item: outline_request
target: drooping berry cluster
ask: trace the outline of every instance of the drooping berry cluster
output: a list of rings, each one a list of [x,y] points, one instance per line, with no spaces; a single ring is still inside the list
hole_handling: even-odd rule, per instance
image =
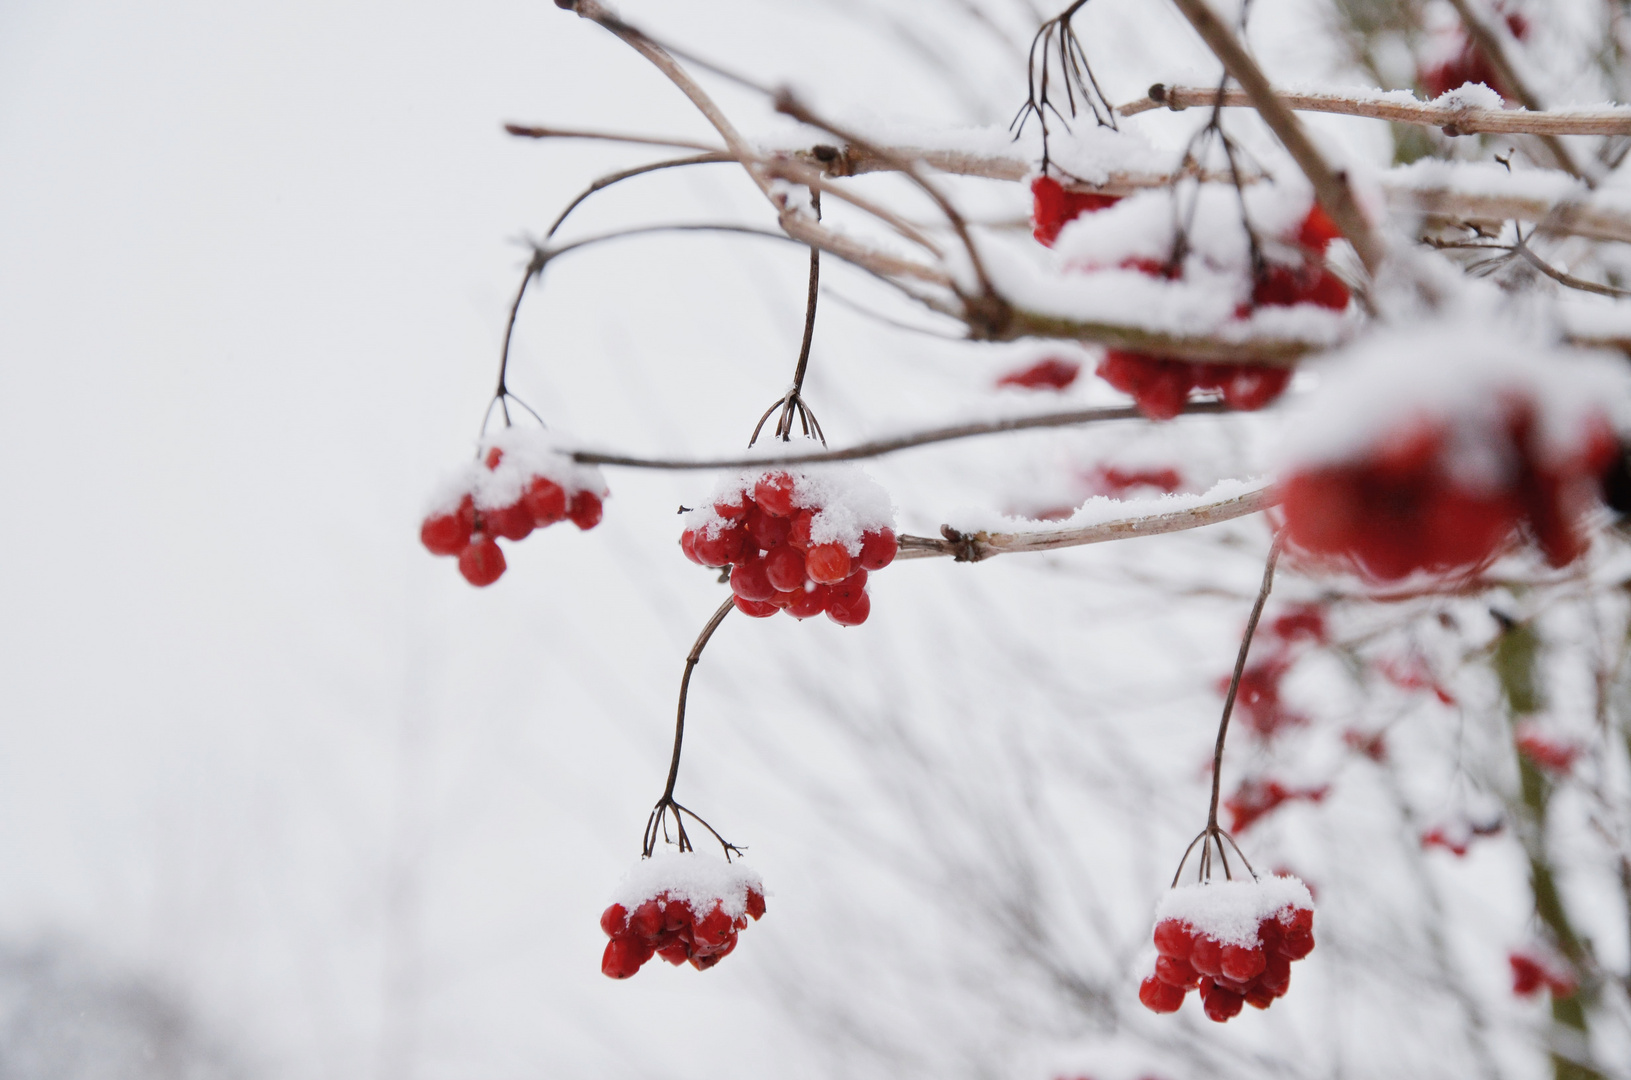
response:
[[[1033,209],[1033,236],[1041,244],[1051,247],[1066,223],[1083,214],[1104,209],[1118,202],[1119,196],[1065,190],[1059,182],[1050,177],[1040,176],[1032,181]]]
[[[1198,987],[1207,1017],[1221,1023],[1238,1015],[1245,1003],[1264,1010],[1289,989],[1290,964],[1307,956],[1314,947],[1312,898],[1305,884],[1292,876],[1277,876],[1254,881],[1237,881],[1177,887],[1169,891],[1159,906],[1153,938],[1158,954],[1153,973],[1142,981],[1138,997],[1147,1008],[1159,1013],[1177,1012],[1189,991]]]
[[[1233,410],[1252,411],[1265,407],[1283,394],[1291,379],[1290,369],[1248,364],[1192,362],[1111,348],[1098,366],[1097,373],[1114,387],[1132,396],[1140,411],[1154,420],[1176,417],[1192,394],[1200,393],[1218,394]],[[1341,235],[1321,208],[1315,204],[1280,250],[1254,270],[1250,301],[1236,308],[1236,318],[1248,318],[1254,309],[1309,304],[1335,311],[1345,310],[1350,298],[1348,287],[1322,264],[1326,248]],[[1170,280],[1181,276],[1181,269],[1145,259],[1124,261],[1123,268]]]
[[[1600,415],[1582,417],[1573,432],[1544,431],[1534,403],[1514,394],[1494,411],[1474,408],[1469,415],[1436,417],[1420,415],[1342,460],[1297,469],[1280,486],[1289,543],[1305,553],[1345,560],[1375,579],[1396,580],[1418,571],[1443,573],[1476,566],[1496,556],[1520,530],[1534,541],[1553,567],[1570,563],[1586,550],[1585,516],[1596,502],[1599,478],[1618,452],[1613,434]]]
[[[852,466],[825,466],[818,468],[749,472],[725,479],[716,488],[710,505],[688,513],[680,542],[683,553],[694,562],[709,567],[731,566],[730,583],[738,610],[753,617],[768,617],[781,610],[800,620],[823,613],[845,627],[862,624],[870,614],[870,598],[866,587],[868,574],[886,567],[899,551],[893,525],[893,508],[887,493],[860,469]]]
[[[483,442],[481,460],[460,470],[444,484],[421,526],[421,541],[432,554],[457,557],[460,572],[473,586],[489,586],[506,571],[506,559],[496,540],[520,541],[537,529],[568,519],[585,531],[600,523],[607,489],[598,469],[573,463],[549,432],[511,427]]]
[[[675,965],[688,962],[697,970],[707,970],[735,949],[740,931],[765,913],[764,887],[757,874],[738,863],[727,863],[692,853],[659,855],[637,864],[619,890],[616,900],[601,914],[600,925],[610,940],[603,954],[602,972],[613,979],[631,978],[654,954]]]

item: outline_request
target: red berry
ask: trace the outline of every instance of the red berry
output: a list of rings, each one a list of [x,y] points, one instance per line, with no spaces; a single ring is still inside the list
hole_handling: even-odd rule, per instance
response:
[[[805,567],[810,579],[819,584],[833,585],[842,582],[851,575],[852,559],[843,544],[829,543],[811,547],[805,558]]]
[[[689,560],[700,565],[705,565],[698,553],[696,547],[698,536],[697,531],[693,529],[687,529],[682,532],[680,540],[681,551]]]
[[[898,552],[898,541],[892,529],[886,527],[879,530],[864,533],[862,537],[862,548],[858,561],[861,568],[870,571],[881,570],[892,562]]]
[[[623,931],[628,922],[628,911],[620,904],[614,903],[603,912],[600,918],[600,926],[609,937],[614,937]]]
[[[1222,948],[1221,975],[1240,983],[1247,983],[1263,972],[1266,962],[1263,949],[1230,944]]]
[[[811,544],[811,530],[813,522],[814,510],[804,509],[798,511],[790,520],[789,530],[785,542],[790,546],[802,553],[807,552]]]
[[[730,583],[732,590],[737,596],[750,601],[762,602],[770,600],[774,595],[776,590],[767,577],[764,558],[754,557],[736,565],[730,576]]]
[[[512,541],[518,541],[526,538],[534,529],[534,518],[532,512],[520,502],[511,506],[497,508],[485,511],[485,519],[487,527],[495,536]]]
[[[582,530],[589,530],[599,524],[603,515],[602,499],[591,491],[580,491],[572,496],[567,516]]]
[[[768,550],[786,543],[791,529],[791,522],[789,518],[776,516],[767,512],[762,507],[756,506],[750,510],[745,522],[746,530],[752,542],[756,544],[758,549]]]
[[[1187,960],[1166,956],[1158,956],[1155,965],[1155,977],[1169,985],[1187,989],[1194,987],[1198,979],[1198,974]]]
[[[1212,978],[1218,977],[1222,972],[1222,947],[1216,939],[1203,935],[1196,935],[1189,959],[1191,964],[1199,974]]]
[[[738,595],[732,598],[736,608],[744,614],[756,618],[766,618],[774,615],[779,609],[773,603],[748,600]]]
[[[793,504],[794,486],[793,478],[785,472],[774,472],[762,476],[754,486],[754,500],[762,510],[771,515],[782,518],[790,517],[796,511]]]
[[[751,888],[747,891],[746,902],[746,914],[756,921],[762,917],[766,909],[765,896],[757,890]]]
[[[1225,402],[1230,408],[1242,411],[1254,411],[1262,408],[1282,395],[1290,381],[1292,373],[1289,369],[1268,367],[1259,365],[1229,365],[1233,369],[1222,385],[1222,395]]]
[[[1109,207],[1119,201],[1119,197],[1095,193],[1066,191],[1056,180],[1043,175],[1032,181],[1033,207],[1033,236],[1039,243],[1051,247],[1065,224],[1083,213],[1092,212]]]
[[[625,979],[633,976],[654,953],[650,944],[632,936],[625,935],[612,938],[603,953],[602,970],[606,976],[616,979]]]
[[[781,545],[769,551],[765,557],[765,570],[767,578],[776,589],[784,592],[801,591],[806,581],[805,566],[805,556],[789,545]]]
[[[1244,998],[1246,1003],[1260,1010],[1266,1010],[1277,996],[1272,990],[1259,983],[1251,986],[1247,991]]]
[[[1311,208],[1301,224],[1297,236],[1298,243],[1303,247],[1322,254],[1331,242],[1342,237],[1342,233],[1317,202]]]
[[[1098,375],[1113,386],[1132,396],[1136,405],[1145,416],[1158,420],[1171,419],[1180,413],[1193,386],[1197,366],[1183,361],[1168,360],[1112,349],[1107,352],[1097,369]]]
[[[843,603],[835,599],[828,602],[827,609],[828,617],[837,624],[844,626],[855,626],[864,623],[870,614],[870,597],[864,591],[858,596]]]
[[[746,557],[748,547],[751,542],[746,529],[739,525],[729,525],[710,535],[707,530],[699,531],[695,543],[695,549],[698,560],[705,566],[720,567],[741,561]]]
[[[628,926],[631,933],[648,940],[655,940],[663,931],[664,923],[662,906],[654,899],[648,899],[639,904],[629,918]]]
[[[555,482],[545,477],[534,477],[521,501],[532,515],[536,527],[546,527],[567,517],[568,501],[565,491]]]
[[[1185,996],[1185,991],[1161,981],[1152,975],[1142,981],[1139,991],[1139,999],[1147,1008],[1157,1013],[1173,1013],[1179,1011]]]
[[[693,932],[696,944],[700,947],[717,948],[722,947],[731,935],[733,930],[731,918],[717,904],[707,915],[696,923]]]
[[[1275,949],[1267,949],[1264,970],[1258,978],[1258,984],[1264,986],[1277,994],[1283,993],[1289,984],[1291,969],[1291,959]]]
[[[1156,924],[1153,935],[1154,944],[1161,955],[1187,960],[1190,956],[1194,943],[1194,936],[1185,924],[1178,919],[1162,919]]]
[[[830,599],[831,592],[830,587],[808,583],[804,588],[795,591],[793,599],[786,609],[790,615],[800,620],[806,619],[820,614],[825,611]]]
[[[480,587],[490,585],[502,575],[507,567],[503,552],[492,539],[483,534],[474,534],[471,542],[459,555],[458,566],[461,573],[470,584]]]
[[[472,528],[473,514],[469,515],[456,511],[452,513],[437,515],[425,519],[421,528],[421,542],[431,553],[441,556],[457,556],[469,544]],[[470,503],[470,496],[465,496],[465,502]]]
[[[676,966],[685,963],[688,958],[688,948],[684,942],[676,942],[665,947],[656,950],[656,954],[669,963]]]
[[[1240,1013],[1244,1004],[1244,995],[1230,990],[1209,980],[1202,980],[1200,987],[1204,1010],[1208,1018],[1216,1022],[1225,1022]]]
[[[503,451],[496,447],[490,449],[485,457],[485,465],[490,470],[495,470],[503,458]]]
[[[750,508],[748,501],[741,492],[737,492],[714,503],[715,513],[722,518],[728,520],[739,521],[746,517]]]

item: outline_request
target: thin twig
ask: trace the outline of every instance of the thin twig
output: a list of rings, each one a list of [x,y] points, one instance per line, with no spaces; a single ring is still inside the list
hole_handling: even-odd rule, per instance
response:
[[[1631,108],[1622,107],[1572,111],[1558,110],[1493,109],[1439,104],[1435,101],[1402,102],[1392,98],[1276,90],[1274,94],[1292,110],[1354,116],[1445,129],[1447,134],[1464,135],[1481,133],[1553,135],[1631,135]],[[1129,116],[1163,107],[1174,111],[1215,105],[1218,95],[1216,88],[1155,85],[1146,98],[1117,107],[1118,114]],[[1223,92],[1223,107],[1253,107],[1252,98],[1241,89],[1231,87]]]
[[[1519,230],[1514,244],[1511,249],[1520,255],[1532,266],[1548,277],[1567,287],[1594,294],[1617,298],[1631,297],[1631,291],[1582,279],[1555,268],[1534,253]]]
[[[1253,637],[1272,586],[1277,561],[1283,546],[1283,534],[1277,534],[1272,543],[1266,562],[1261,586],[1251,611],[1241,643],[1224,702],[1214,751],[1212,785],[1208,819],[1208,830],[1214,832],[1218,829],[1217,818],[1221,787],[1221,765],[1230,721]]]
[[[718,148],[694,141],[674,138],[641,136],[585,129],[566,129],[505,123],[504,130],[513,136],[537,139],[555,138],[596,140],[713,152],[718,152]]]
[[[1016,431],[1064,427],[1109,421],[1146,419],[1136,408],[1127,406],[1089,408],[1015,418],[954,425],[895,437],[873,440],[844,449],[795,454],[699,459],[648,458],[591,451],[576,451],[571,456],[576,463],[671,471],[684,471],[771,467],[869,459],[910,448],[973,437]],[[1220,401],[1201,401],[1185,404],[1184,415],[1216,414],[1232,411]]]
[[[595,180],[569,203],[560,213],[544,235],[546,239],[553,237],[565,220],[582,202],[595,193],[622,181],[656,171],[701,164],[734,163],[735,159],[722,151],[710,151],[705,153],[648,164],[608,174]]]

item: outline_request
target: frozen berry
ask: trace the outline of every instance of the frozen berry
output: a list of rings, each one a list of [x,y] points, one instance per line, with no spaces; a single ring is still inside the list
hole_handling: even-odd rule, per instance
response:
[[[769,601],[776,591],[767,576],[765,562],[762,558],[754,557],[737,564],[730,574],[730,585],[735,595],[744,599],[759,602]]]
[[[1229,990],[1209,980],[1203,980],[1199,986],[1205,1013],[1208,1018],[1216,1022],[1224,1022],[1238,1015],[1241,1011],[1244,1004],[1244,995]]]
[[[727,520],[739,521],[747,516],[750,508],[749,504],[741,492],[737,492],[726,498],[716,501],[713,505],[715,513],[720,517]]]
[[[1070,387],[1078,377],[1081,366],[1078,362],[1050,357],[1023,368],[1005,373],[996,382],[997,387],[1013,386],[1028,389],[1049,389],[1059,391]]]
[[[1155,965],[1155,977],[1170,985],[1186,989],[1194,987],[1199,976],[1188,961],[1168,956],[1158,956]]]
[[[801,620],[818,615],[825,611],[830,598],[830,587],[817,585],[813,583],[808,583],[800,590],[796,590],[793,600],[786,608],[789,614]]]
[[[710,535],[707,531],[699,532],[694,545],[698,560],[705,566],[720,567],[741,561],[746,556],[746,550],[751,542],[746,529],[738,525],[729,525]]]
[[[532,514],[536,526],[544,527],[565,519],[568,511],[568,497],[560,485],[545,477],[534,477],[521,502]]]
[[[602,499],[591,491],[580,491],[573,495],[569,505],[568,516],[580,530],[589,530],[599,524],[603,515]]]
[[[623,931],[628,922],[628,911],[620,904],[613,903],[603,912],[600,919],[600,925],[604,933],[613,938]]]
[[[756,618],[767,618],[774,615],[779,609],[773,604],[766,602],[748,600],[737,594],[733,599],[735,607],[744,614]]]
[[[444,556],[457,556],[468,544],[472,533],[473,513],[469,514],[457,512],[432,516],[424,521],[421,528],[421,539],[424,546],[434,554]],[[465,502],[471,502],[467,495]]]
[[[533,530],[535,526],[533,513],[523,503],[517,503],[511,506],[497,508],[485,511],[484,516],[487,527],[495,536],[512,541],[518,541],[526,538]]]
[[[1228,944],[1222,948],[1221,974],[1240,983],[1245,983],[1259,975],[1265,968],[1265,957],[1262,949],[1232,944]]]
[[[843,545],[836,543],[814,545],[805,556],[805,566],[811,580],[821,584],[833,585],[842,582],[851,575],[852,561],[848,552]]]
[[[769,551],[765,558],[765,573],[771,584],[778,590],[789,592],[802,589],[806,579],[805,568],[805,556],[789,545],[781,545]]]
[[[804,509],[797,512],[790,520],[789,530],[785,542],[790,546],[802,553],[807,552],[811,545],[811,530],[813,523],[814,512],[809,509]]]
[[[625,979],[634,975],[653,954],[651,944],[629,935],[612,938],[603,953],[602,970],[606,976],[616,979]]]
[[[502,575],[507,567],[503,552],[492,539],[483,534],[474,534],[471,542],[459,555],[458,566],[461,573],[470,584],[480,587],[490,585]]]
[[[1142,981],[1139,991],[1139,999],[1147,1008],[1158,1013],[1173,1013],[1179,1011],[1185,996],[1184,990],[1161,981],[1154,976],[1149,976]]]
[[[861,568],[870,571],[880,570],[888,566],[894,559],[898,551],[898,541],[892,529],[886,527],[880,530],[864,533],[862,537],[862,548],[858,561]]]
[[[756,505],[749,512],[745,520],[746,529],[751,540],[760,549],[769,550],[786,542],[791,528],[791,520],[784,516],[777,516],[768,512],[761,506]]]
[[[793,504],[794,486],[793,478],[785,472],[774,472],[762,476],[757,482],[754,489],[754,500],[762,510],[771,515],[782,518],[791,516],[795,509]]]
[[[1190,956],[1194,945],[1194,936],[1183,923],[1176,919],[1163,919],[1157,923],[1153,935],[1154,944],[1161,955],[1187,960]]]
[[[828,617],[837,624],[844,626],[855,626],[864,623],[870,614],[870,597],[864,592],[850,600],[841,602],[836,599],[829,601],[827,608]]]

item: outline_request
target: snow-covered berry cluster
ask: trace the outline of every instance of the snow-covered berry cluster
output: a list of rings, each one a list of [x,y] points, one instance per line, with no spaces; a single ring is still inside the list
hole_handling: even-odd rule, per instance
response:
[[[1233,409],[1254,412],[1282,396],[1291,379],[1291,370],[1255,364],[1203,363],[1110,349],[1096,372],[1114,387],[1132,396],[1139,409],[1152,419],[1169,419],[1179,413],[1192,394],[1216,394]],[[1236,318],[1247,319],[1256,308],[1309,304],[1339,312],[1347,307],[1350,297],[1348,287],[1322,264],[1325,250],[1340,234],[1323,210],[1315,204],[1279,249],[1254,270],[1250,299],[1237,306]],[[1122,266],[1155,277],[1177,278],[1182,271],[1148,259],[1129,260]]]
[[[1182,886],[1170,890],[1159,904],[1153,938],[1158,954],[1153,973],[1142,981],[1138,997],[1147,1008],[1159,1013],[1177,1012],[1188,992],[1198,987],[1207,1017],[1221,1023],[1238,1015],[1245,1003],[1263,1010],[1288,990],[1291,963],[1307,956],[1313,950],[1313,901],[1306,885],[1293,876],[1276,876],[1253,881],[1238,881]]]
[[[1051,247],[1066,224],[1082,214],[1104,209],[1118,202],[1120,197],[1098,193],[1069,191],[1052,177],[1040,176],[1032,181],[1031,188],[1033,199],[1033,236],[1041,244]]]
[[[1459,22],[1454,29],[1439,36],[1435,49],[1436,57],[1423,66],[1420,76],[1423,89],[1429,98],[1435,98],[1469,84],[1481,84],[1506,97],[1510,92],[1487,53],[1471,40]],[[1504,13],[1504,22],[1515,39],[1520,42],[1526,41],[1530,30],[1529,21],[1518,12]],[[1502,108],[1502,103],[1496,99],[1491,107]],[[1499,13],[1502,5],[1496,4]]]
[[[466,466],[443,483],[421,525],[421,543],[435,555],[457,557],[460,573],[476,587],[493,584],[505,571],[507,563],[497,540],[521,541],[535,530],[568,519],[585,531],[600,523],[608,489],[597,467],[575,464],[548,431],[511,427],[483,441],[480,460]]]
[[[611,905],[601,914],[600,925],[610,939],[602,958],[602,973],[617,980],[631,977],[655,954],[675,966],[688,961],[695,969],[706,970],[734,950],[741,930],[765,913],[765,891],[759,876],[739,862],[728,863],[693,853],[666,853],[642,859],[626,877]]]
[[[753,617],[768,617],[781,610],[800,620],[826,612],[832,621],[848,626],[863,624],[870,612],[867,575],[890,564],[899,549],[893,526],[893,506],[887,493],[861,469],[853,466],[822,466],[817,468],[752,471],[728,477],[717,484],[710,504],[688,513],[680,542],[683,552],[694,562],[711,567],[731,566],[730,583],[738,610]]]
[[[1453,327],[1406,339],[1389,336],[1359,350],[1321,392],[1323,407],[1309,409],[1290,434],[1293,463],[1279,484],[1288,543],[1305,554],[1345,561],[1378,580],[1396,580],[1418,571],[1441,573],[1476,567],[1501,553],[1518,533],[1533,541],[1553,567],[1579,558],[1587,546],[1586,517],[1599,500],[1602,477],[1620,452],[1602,402],[1615,400],[1621,373],[1604,370],[1597,360],[1494,339],[1489,332]]]

